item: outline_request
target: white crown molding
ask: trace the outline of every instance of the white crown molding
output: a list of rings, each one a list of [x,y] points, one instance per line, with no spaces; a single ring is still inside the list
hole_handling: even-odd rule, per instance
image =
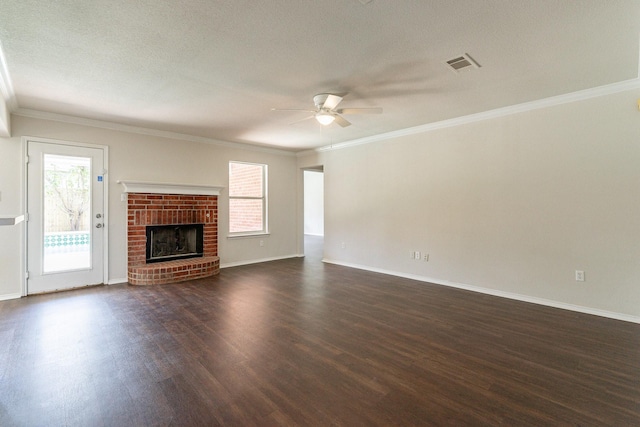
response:
[[[589,99],[640,88],[640,77],[620,82],[515,105],[431,123],[329,145],[317,148],[295,152],[287,150],[268,147],[262,147],[246,143],[223,141],[216,139],[117,123],[22,108],[18,107],[3,53],[0,44],[0,89],[10,112],[15,115],[32,118],[55,121],[112,130],[158,137],[210,144],[228,148],[248,150],[272,154],[296,157],[302,157],[318,152],[330,151],[345,148],[448,128],[510,115]]]
[[[149,182],[125,180],[116,181],[124,187],[124,193],[141,193],[164,194],[200,195],[219,196],[224,187],[187,184],[185,184]]]
[[[180,133],[122,124],[107,121],[77,117],[61,114],[21,108],[17,108],[12,114],[19,116],[60,122],[111,130],[172,139],[209,144],[228,148],[255,151],[272,154],[295,157],[295,152],[281,149],[266,147],[262,147],[246,143],[224,141],[211,138],[203,137]]]
[[[640,88],[640,77],[608,85],[588,89],[567,94],[560,95],[515,105],[445,120],[367,137],[330,145],[298,153],[298,157],[317,152],[330,151],[345,148],[412,135],[428,132],[432,131],[511,115],[589,99]]]

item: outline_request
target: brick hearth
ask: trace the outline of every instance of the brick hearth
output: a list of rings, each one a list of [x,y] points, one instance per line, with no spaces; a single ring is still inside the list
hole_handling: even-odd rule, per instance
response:
[[[133,285],[142,285],[163,284],[188,280],[211,276],[219,273],[219,259],[217,251],[217,196],[144,193],[128,193],[128,282]],[[203,257],[146,264],[146,225],[166,225],[199,223],[204,224],[203,247]]]

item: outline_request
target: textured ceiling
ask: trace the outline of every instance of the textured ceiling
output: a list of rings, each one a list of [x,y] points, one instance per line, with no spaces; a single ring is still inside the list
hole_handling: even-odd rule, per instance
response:
[[[640,1],[591,0],[417,1],[374,0],[367,4],[357,0],[248,0],[210,1],[129,0],[44,2],[40,0],[3,0],[0,12],[0,38],[19,113],[34,110],[227,141],[281,148],[296,151],[347,141],[631,79],[638,78],[640,19]],[[342,128],[335,124],[323,127],[314,120],[301,121],[308,113],[275,111],[271,108],[313,108],[312,96],[322,92],[347,93],[340,107],[383,107],[384,114],[348,116],[353,126]],[[467,52],[483,67],[457,74],[446,68],[445,61]]]

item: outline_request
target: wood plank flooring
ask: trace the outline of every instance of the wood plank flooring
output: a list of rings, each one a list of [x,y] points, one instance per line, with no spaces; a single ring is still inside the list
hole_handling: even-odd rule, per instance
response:
[[[180,284],[137,287],[122,285],[98,287],[0,302],[0,426],[264,426],[291,425],[310,426],[471,425],[542,426],[547,425],[640,426],[640,325],[523,303],[319,262],[317,258],[309,257],[224,269],[219,276]]]

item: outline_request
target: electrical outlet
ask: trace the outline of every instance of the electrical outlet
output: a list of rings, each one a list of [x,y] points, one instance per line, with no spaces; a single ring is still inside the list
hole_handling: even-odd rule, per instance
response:
[[[584,282],[585,280],[585,275],[584,271],[578,270],[576,270],[575,273],[575,280],[580,282]]]
[[[260,240],[259,242],[259,246],[262,247],[264,246],[264,240]]]
[[[429,260],[429,254],[427,253],[426,252],[423,256],[424,261],[428,262]]]
[[[345,242],[341,242],[341,248],[344,249],[346,248],[346,244]]]
[[[419,260],[421,259],[421,253],[420,251],[416,251],[415,254],[414,259]]]

